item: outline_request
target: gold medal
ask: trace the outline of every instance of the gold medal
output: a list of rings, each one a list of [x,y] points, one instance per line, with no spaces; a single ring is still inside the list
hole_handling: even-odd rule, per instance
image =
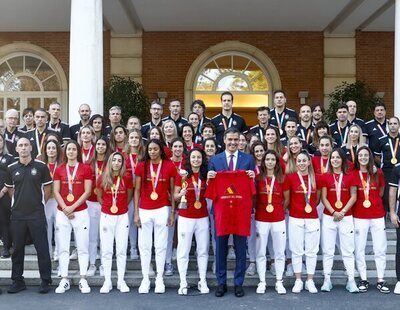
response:
[[[339,209],[341,209],[343,207],[343,203],[342,202],[338,200],[338,201],[335,202],[335,207]]]
[[[201,202],[199,201],[195,201],[194,205],[195,209],[200,209],[202,206]]]
[[[272,213],[274,210],[274,208],[272,204],[268,204],[266,208],[266,210],[268,213]]]
[[[74,195],[71,193],[70,192],[67,196],[67,201],[69,202],[73,202],[74,200]]]
[[[111,213],[116,214],[118,212],[118,208],[114,203],[110,209]]]
[[[305,212],[308,213],[308,214],[312,212],[312,208],[310,204],[307,204],[305,208]]]
[[[97,195],[98,191],[98,189],[96,187],[94,190],[94,194]]]
[[[371,204],[370,200],[364,200],[363,205],[365,208],[370,208]]]
[[[394,156],[391,160],[391,162],[393,165],[397,164],[397,160]]]
[[[153,200],[157,200],[158,198],[158,194],[157,193],[153,191],[150,196],[151,199]]]

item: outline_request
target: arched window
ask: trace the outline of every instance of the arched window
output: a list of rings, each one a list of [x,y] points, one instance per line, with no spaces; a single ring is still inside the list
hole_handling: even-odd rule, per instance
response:
[[[243,53],[232,52],[219,54],[211,58],[198,73],[194,88],[194,95],[195,99],[201,99],[207,103],[207,108],[220,108],[220,94],[224,91],[231,91],[234,95],[235,108],[242,108],[247,109],[252,108],[256,108],[263,105],[269,106],[270,85],[268,73],[263,70],[256,59]]]
[[[47,109],[50,103],[54,101],[60,101],[62,96],[62,92],[60,80],[52,66],[44,59],[37,55],[28,53],[15,53],[9,55],[1,60],[0,65],[0,118],[4,118],[4,113],[9,109],[13,108],[21,112],[24,108],[29,107],[36,109],[41,107]]]

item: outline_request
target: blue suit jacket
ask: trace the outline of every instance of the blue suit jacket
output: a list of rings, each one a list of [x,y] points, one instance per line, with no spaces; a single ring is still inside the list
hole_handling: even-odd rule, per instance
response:
[[[213,156],[210,160],[208,166],[208,170],[218,171],[227,170],[228,170],[228,165],[225,152],[222,152],[218,154]],[[254,158],[250,155],[239,151],[238,153],[238,157],[236,167],[235,171],[236,170],[255,170],[255,163]]]

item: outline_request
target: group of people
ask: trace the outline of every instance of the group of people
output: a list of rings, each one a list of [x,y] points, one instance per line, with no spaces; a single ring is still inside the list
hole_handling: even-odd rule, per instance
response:
[[[162,118],[164,107],[158,100],[150,104],[151,121],[142,125],[139,117],[131,116],[125,125],[121,124],[121,107],[110,108],[108,126],[103,115],[92,115],[89,104],[79,106],[80,124],[69,126],[60,120],[61,106],[58,102],[51,103],[48,109],[25,109],[22,114],[26,126],[18,128],[18,110],[6,111],[4,133],[0,135],[0,219],[3,248],[1,257],[8,258],[12,247],[12,285],[7,292],[16,293],[26,288],[23,276],[24,248],[29,239],[37,250],[41,284],[38,292],[48,293],[51,283],[51,259],[58,260],[61,280],[54,292],[64,293],[71,288],[68,273],[70,257],[78,257],[80,277],[79,288],[83,294],[91,291],[87,278],[97,273],[96,256],[101,256],[100,274],[105,278],[99,293],[108,293],[113,287],[111,279],[112,259],[115,252],[117,271],[117,289],[125,293],[131,290],[124,279],[127,257],[141,260],[142,280],[137,292],[144,294],[150,292],[150,277],[155,274],[155,293],[165,293],[164,277],[175,273],[171,258],[176,255],[180,283],[178,295],[188,294],[187,272],[192,241],[195,235],[199,280],[197,287],[201,294],[209,293],[206,277],[211,243],[215,257],[213,270],[217,278],[216,297],[222,297],[227,291],[227,257],[236,259],[234,278],[234,293],[238,298],[244,296],[243,284],[245,276],[258,274],[259,282],[255,291],[261,294],[266,292],[267,252],[270,259],[269,269],[276,276],[275,289],[278,294],[286,294],[283,275],[296,277],[291,291],[298,294],[304,289],[312,293],[319,292],[313,280],[319,248],[322,249],[324,282],[320,290],[328,292],[333,288],[331,278],[335,249],[339,247],[348,280],[345,288],[351,293],[366,292],[369,288],[365,254],[368,232],[371,231],[377,276],[377,289],[383,293],[390,293],[385,277],[387,242],[385,228],[386,211],[395,227],[399,227],[397,208],[397,189],[400,177],[399,120],[396,116],[386,119],[386,107],[381,101],[374,106],[374,119],[366,122],[356,117],[357,102],[349,101],[337,107],[337,120],[330,125],[323,120],[323,104],[302,105],[298,114],[287,107],[285,93],[278,89],[274,94],[274,108],[264,106],[257,109],[258,124],[248,129],[244,119],[233,111],[233,94],[227,91],[221,94],[222,111],[212,119],[205,117],[206,105],[202,100],[195,100],[186,119],[181,116],[181,103],[176,98],[169,102],[169,116]],[[397,283],[393,293],[400,294],[400,249],[397,245],[396,264]],[[151,261],[153,246],[155,253],[155,273]],[[72,231],[76,248],[70,253]],[[359,273],[360,281],[355,282],[355,265]],[[307,274],[305,284],[301,276]]]

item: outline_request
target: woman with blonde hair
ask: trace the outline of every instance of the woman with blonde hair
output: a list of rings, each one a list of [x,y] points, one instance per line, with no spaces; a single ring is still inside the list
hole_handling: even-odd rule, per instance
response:
[[[96,138],[96,134],[93,127],[89,125],[85,125],[80,128],[78,135],[78,143],[81,145],[82,161],[85,164],[90,164],[94,156],[95,150],[94,143],[95,145]]]
[[[356,158],[356,154],[358,149],[362,146],[366,146],[365,138],[363,134],[362,130],[360,126],[356,124],[354,124],[349,127],[349,131],[348,138],[346,143],[343,147],[342,145],[342,150],[345,152],[347,159],[351,162],[353,167]]]

